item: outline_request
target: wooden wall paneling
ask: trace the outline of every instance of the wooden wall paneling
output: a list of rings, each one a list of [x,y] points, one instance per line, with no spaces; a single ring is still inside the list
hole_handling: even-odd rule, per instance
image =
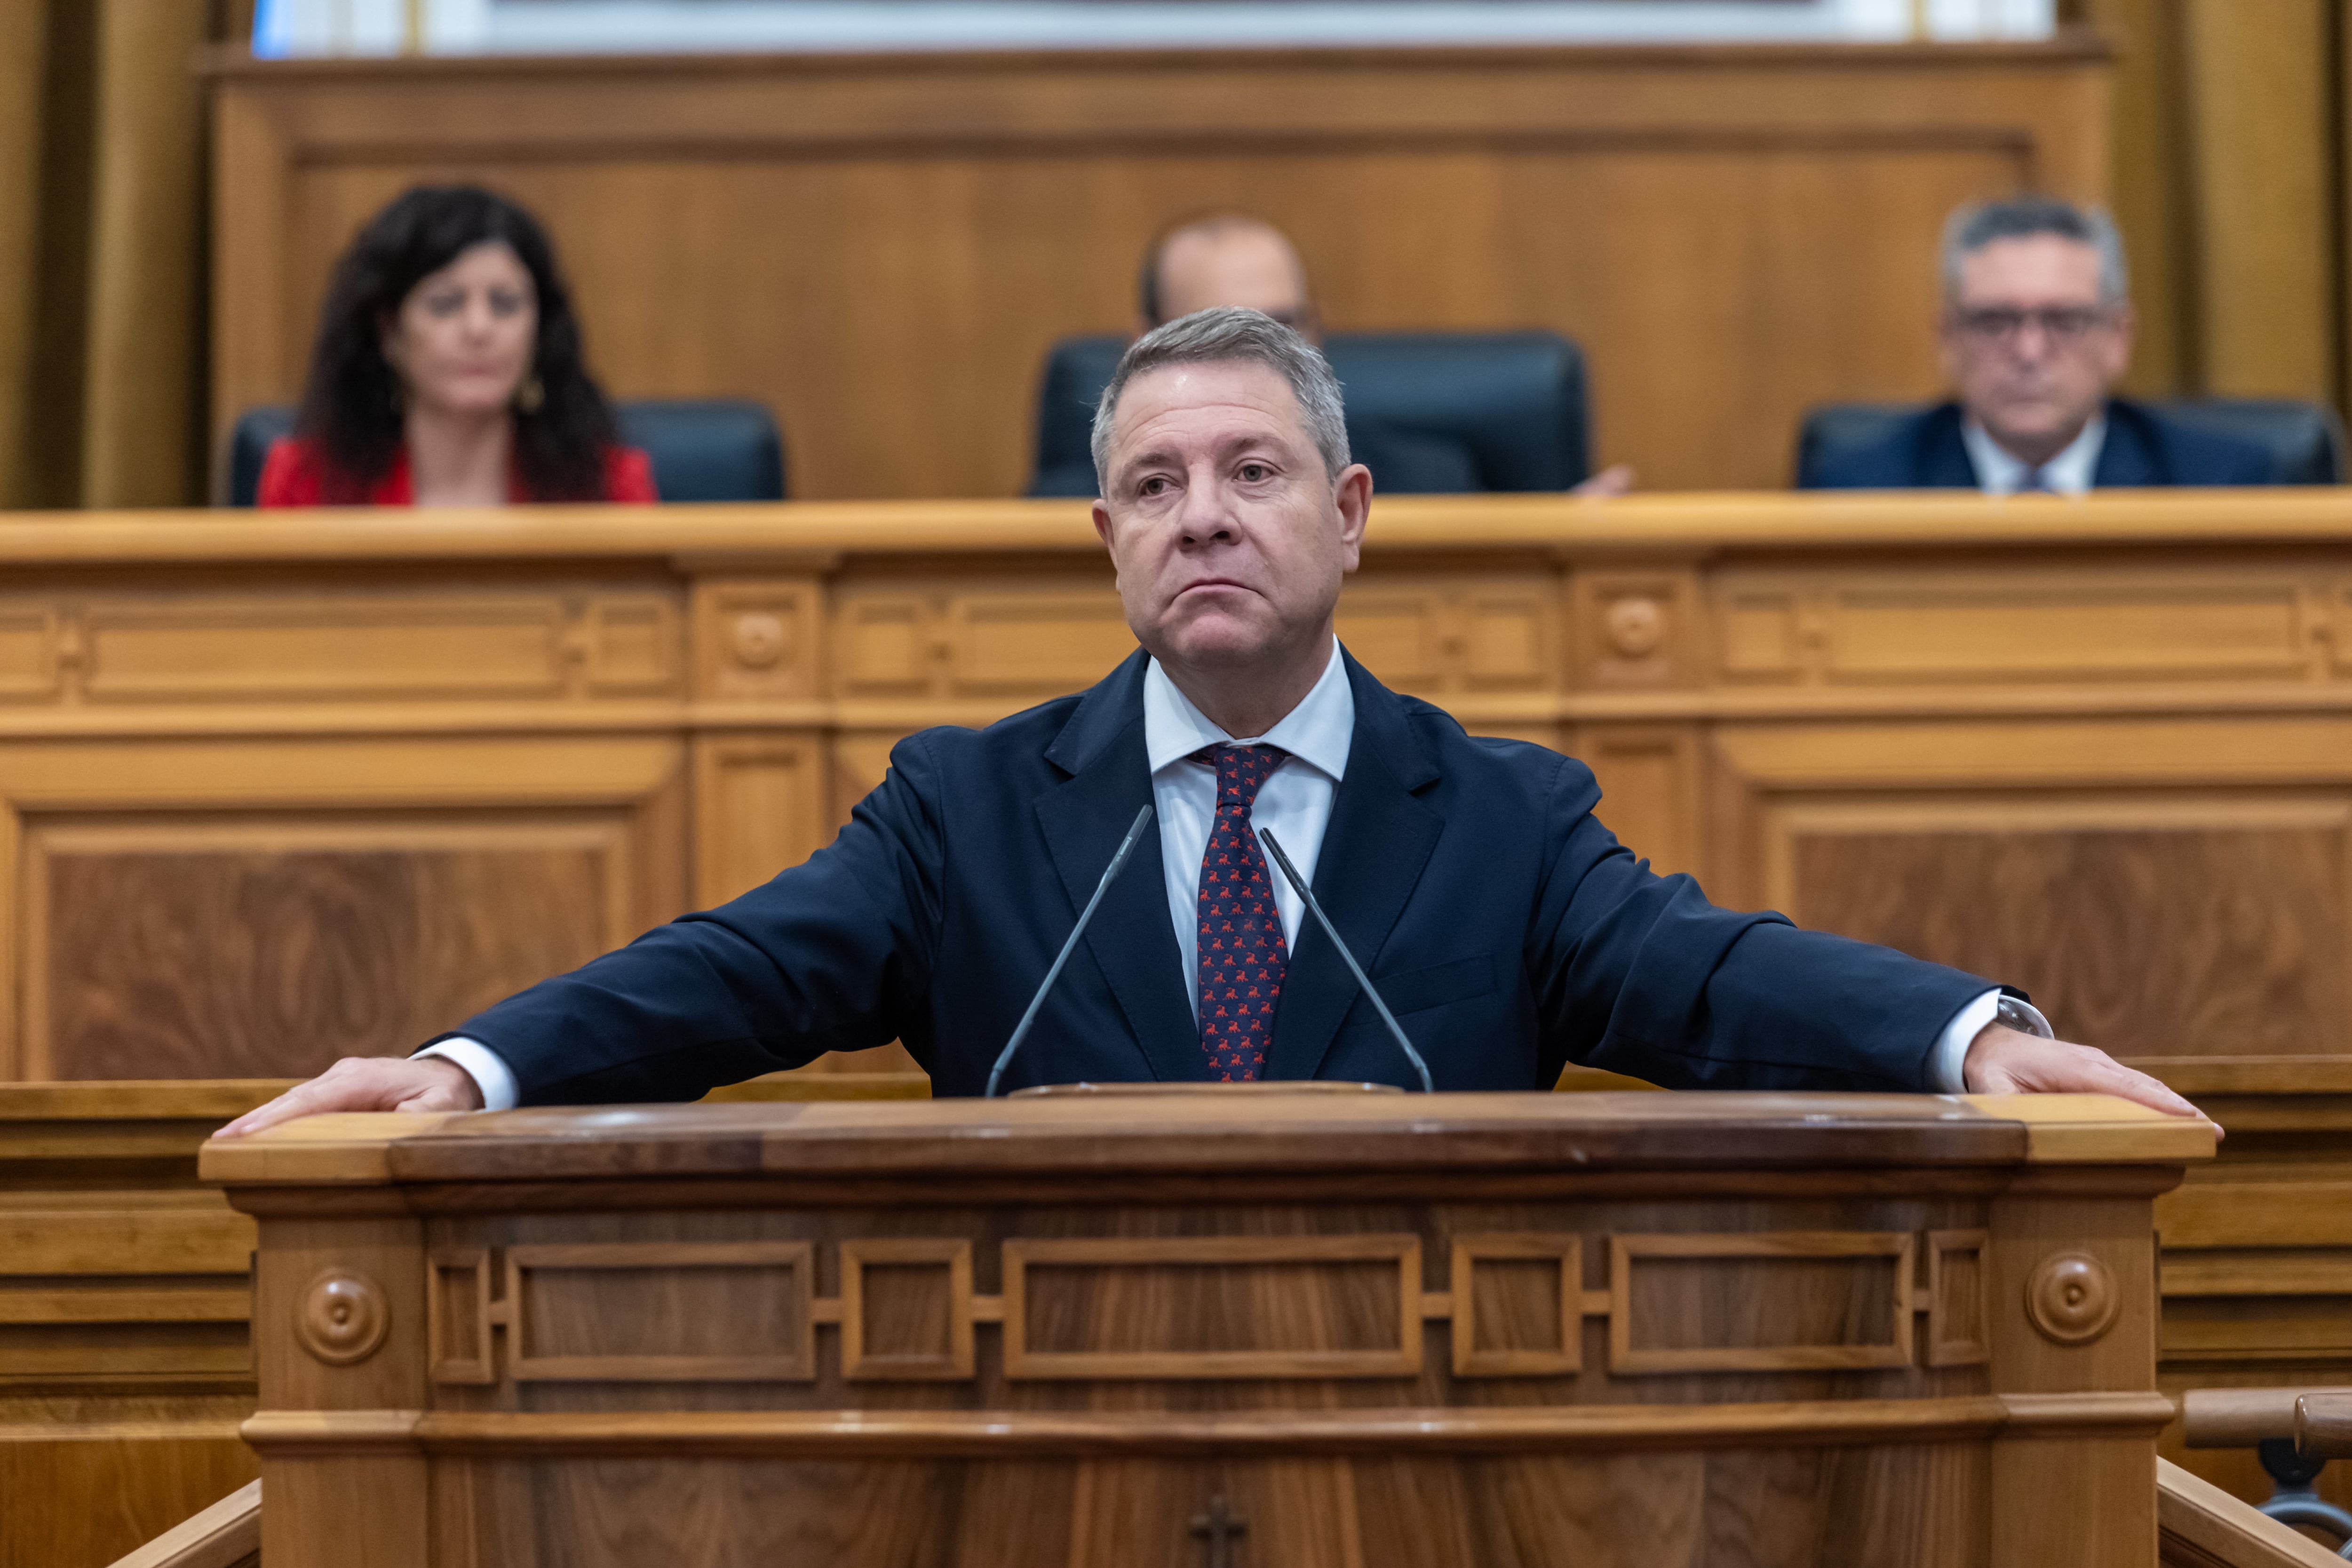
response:
[[[2339,1054],[2352,1037],[2352,999],[2344,993],[2345,963],[2352,958],[2352,800],[2287,791],[2150,796],[2103,791],[2011,798],[1828,798],[1767,810],[1768,900],[1797,920],[2004,978],[2032,992],[2064,1036],[2131,1056]]]
[[[216,501],[226,495],[226,469],[221,443],[243,406],[264,398],[289,403],[299,399],[318,310],[315,302],[307,320],[286,299],[291,288],[291,152],[282,122],[258,102],[216,90],[210,95],[212,143],[209,167],[211,245],[210,289],[210,432],[215,464],[211,489]],[[224,416],[226,388],[238,388],[235,407]],[[241,324],[236,332],[220,331],[219,323],[233,320]],[[233,231],[249,237],[233,247],[226,237]],[[223,267],[233,247],[236,266]]]
[[[98,8],[97,113],[80,496],[85,506],[171,506],[189,500],[194,440],[203,425],[195,390],[201,362],[198,256],[203,243],[201,174],[204,84],[188,71],[189,58],[213,36],[205,7],[179,6],[152,11],[109,4]]]
[[[84,742],[12,747],[0,765],[0,793],[22,820],[20,859],[5,906],[26,968],[17,1005],[21,1070],[35,1078],[312,1072],[341,1053],[403,1049],[531,979],[581,962],[686,907],[682,782],[674,742],[618,736],[534,742],[455,740],[425,749],[385,741],[187,742],[136,752]]]
[[[1967,719],[1904,726],[1725,725],[1714,736],[1725,779],[1717,805],[1729,847],[1714,873],[1746,867],[1757,880],[1732,896],[1785,910],[1795,918],[2022,984],[2055,1008],[2063,1030],[2130,1056],[2336,1054],[2345,1037],[2347,849],[2339,730],[2332,720],[2283,718],[2193,723],[2105,718],[1984,723]]]
[[[1661,874],[1686,873],[1705,875],[1708,867],[1703,805],[1705,743],[1700,731],[1686,726],[1591,723],[1576,726],[1566,749],[1592,770],[1603,793],[1596,815],[1626,846]]]
[[[2125,238],[2138,321],[2132,369],[2125,384],[2135,396],[2168,396],[2196,386],[2200,349],[2196,321],[2192,159],[2190,108],[2185,94],[2179,6],[2175,0],[2084,0],[2085,18],[2116,49],[2111,92],[2112,210]]]
[[[24,924],[21,872],[23,833],[19,812],[0,795],[0,997],[14,998],[22,996],[22,949],[33,939]],[[0,1005],[0,1083],[12,1083],[27,1078],[24,1009],[20,1005]]]
[[[23,506],[31,500],[24,452],[28,429],[27,406],[36,395],[33,374],[42,204],[40,187],[49,24],[46,5],[14,5],[0,15],[0,158],[5,170],[0,185],[0,276],[9,280],[0,294],[0,506]]]
[[[2197,130],[2190,165],[2197,182],[2197,268],[2204,389],[2217,395],[2292,396],[2332,403],[2338,395],[2336,199],[2331,194],[2340,159],[2333,99],[2340,90],[2331,0],[2187,0],[2181,8],[2186,103]]]
[[[742,894],[806,858],[833,837],[826,788],[827,752],[821,736],[809,731],[698,737],[694,749],[696,804],[694,907],[709,908]]]
[[[207,1422],[211,1436],[167,1436],[173,1428],[191,1429],[197,1422],[156,1420],[149,1412],[109,1422],[75,1421],[53,1411],[0,1407],[0,1418],[13,1425],[0,1439],[0,1493],[9,1504],[0,1511],[0,1562],[26,1568],[107,1568],[239,1487],[252,1484],[258,1463],[235,1435],[241,1412],[223,1411]],[[47,1429],[14,1426],[16,1421],[41,1422]],[[250,1410],[250,1396],[236,1403]]]
[[[1953,203],[2030,184],[2087,197],[2106,189],[2105,59],[2075,36],[2055,45],[1954,49],[1564,49],[614,60],[217,63],[215,437],[244,406],[292,395],[328,265],[365,216],[415,178],[466,176],[509,188],[548,217],[581,298],[593,360],[622,395],[751,394],[778,409],[793,449],[795,491],[807,497],[1013,494],[1025,482],[1035,374],[1055,337],[1125,328],[1136,256],[1171,216],[1224,205],[1262,209],[1293,231],[1338,329],[1550,327],[1579,336],[1592,356],[1600,456],[1633,463],[1648,486],[1774,486],[1785,480],[1797,414],[1814,401],[1933,391],[1934,235]]]
[[[276,1081],[192,1085],[0,1085],[0,1563],[100,1568],[255,1476],[256,1459],[237,1438],[237,1425],[255,1406],[247,1268],[255,1240],[252,1222],[195,1180],[194,1149],[215,1127],[284,1087]]]

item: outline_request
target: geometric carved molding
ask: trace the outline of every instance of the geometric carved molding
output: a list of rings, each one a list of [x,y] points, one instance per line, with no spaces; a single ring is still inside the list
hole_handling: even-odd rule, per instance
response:
[[[941,1238],[867,1238],[844,1241],[840,1246],[842,1359],[843,1375],[849,1380],[956,1381],[972,1378],[975,1367],[971,1249],[969,1240]]]
[[[1979,1364],[1991,1360],[1990,1234],[1982,1229],[1929,1232],[1927,1239],[1927,1365],[1935,1367]]]
[[[1790,1372],[1905,1367],[1913,1363],[1913,1237],[1907,1233],[1789,1232],[1757,1234],[1617,1236],[1611,1238],[1610,1372],[1622,1375],[1729,1372]],[[1803,1305],[1853,1334],[1871,1292],[1867,1274],[1883,1269],[1892,1277],[1882,1299],[1889,1332],[1883,1342],[1756,1342],[1762,1333],[1784,1333],[1783,1310]],[[1715,1265],[1672,1296],[1636,1302],[1636,1276],[1645,1259],[1654,1267],[1689,1270]],[[1669,1333],[1695,1342],[1659,1343]],[[1747,1343],[1735,1330],[1752,1331]]]
[[[815,1374],[814,1335],[814,1247],[809,1242],[661,1243],[516,1246],[506,1249],[506,1308],[510,1375],[518,1381],[747,1382],[812,1381]],[[724,1272],[751,1276],[756,1283],[736,1300],[722,1297]],[[698,1348],[683,1354],[657,1346],[691,1341]],[[688,1290],[675,1277],[680,1272],[701,1276]],[[760,1322],[753,1304],[782,1322]],[[614,1311],[616,1301],[634,1310]],[[617,1332],[635,1337],[612,1342]]]
[[[492,1268],[489,1254],[482,1248],[435,1250],[429,1257],[426,1296],[429,1374],[435,1383],[448,1384],[488,1384],[495,1381],[490,1342],[491,1327],[507,1323],[506,1300],[493,1302],[491,1292]]]
[[[1451,1375],[1463,1378],[1575,1376],[1582,1368],[1583,1319],[1605,1319],[1611,1375],[1863,1370],[1958,1366],[1989,1362],[1992,1316],[1985,1231],[1644,1234],[1608,1237],[1609,1285],[1582,1289],[1584,1240],[1573,1233],[1455,1233],[1445,1289],[1423,1290],[1423,1238],[1413,1235],[1006,1238],[999,1248],[1003,1294],[977,1294],[974,1243],[961,1237],[866,1237],[838,1243],[840,1295],[817,1298],[814,1242],[613,1243],[437,1249],[430,1255],[426,1294],[429,1372],[435,1384],[485,1385],[499,1381],[494,1331],[506,1333],[505,1375],[522,1382],[814,1382],[816,1328],[838,1326],[840,1375],[851,1382],[967,1382],[977,1376],[977,1326],[998,1323],[1007,1380],[1396,1379],[1420,1375],[1427,1325],[1449,1320]],[[2028,1295],[2037,1328],[2063,1343],[2096,1338],[2116,1316],[2112,1276],[2085,1254],[2049,1259]]]
[[[1422,1370],[1422,1242],[1418,1235],[1394,1235],[1007,1239],[1002,1247],[1004,1368],[1008,1379],[1154,1379],[1411,1377]],[[1126,1300],[1144,1299],[1144,1281],[1167,1281],[1173,1273],[1202,1310],[1181,1321],[1123,1321],[1117,1309]],[[1282,1311],[1284,1298],[1312,1302],[1312,1312]]]
[[[1572,1374],[1580,1370],[1582,1332],[1581,1253],[1580,1238],[1572,1235],[1481,1235],[1456,1237],[1452,1247],[1451,1367],[1457,1377],[1538,1376]],[[1519,1289],[1508,1291],[1496,1276],[1506,1269],[1518,1276]],[[1530,1311],[1529,1295],[1549,1310]],[[1489,1289],[1479,1289],[1480,1274],[1488,1275]],[[1490,1334],[1504,1338],[1501,1344],[1485,1342]],[[1549,1278],[1537,1278],[1535,1265]],[[1499,1266],[1482,1271],[1481,1263]]]

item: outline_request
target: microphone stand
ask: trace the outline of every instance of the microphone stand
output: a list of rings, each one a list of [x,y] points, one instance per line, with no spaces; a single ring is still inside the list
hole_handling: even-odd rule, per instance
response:
[[[996,1098],[1001,1079],[1008,1065],[1031,1029],[1046,997],[1104,896],[1156,814],[1153,805],[1145,804],[1101,877],[1092,895],[989,1074],[983,1098]]]
[[[1260,826],[1256,832],[1284,876],[1326,932],[1357,982],[1420,1079],[1423,1092],[1433,1092],[1433,1082],[1428,1068],[1312,893],[1270,831]]]

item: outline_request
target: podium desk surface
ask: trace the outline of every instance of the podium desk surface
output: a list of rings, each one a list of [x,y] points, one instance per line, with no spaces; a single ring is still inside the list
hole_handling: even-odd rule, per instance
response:
[[[492,1113],[346,1113],[308,1117],[240,1140],[208,1142],[200,1157],[203,1178],[233,1187],[697,1177],[969,1177],[1164,1175],[1193,1171],[1360,1174],[1887,1165],[1991,1167],[2061,1163],[2187,1163],[2213,1154],[2215,1127],[2101,1096],[1929,1096],[1756,1093],[1635,1094],[1282,1092],[1282,1086],[1204,1086],[1152,1092],[1077,1092],[1003,1100],[539,1108]]]

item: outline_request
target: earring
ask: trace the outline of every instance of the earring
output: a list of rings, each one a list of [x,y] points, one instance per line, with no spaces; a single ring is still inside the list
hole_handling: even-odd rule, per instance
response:
[[[536,414],[544,404],[544,389],[540,377],[534,373],[522,384],[516,395],[515,405],[518,411],[525,416]]]

